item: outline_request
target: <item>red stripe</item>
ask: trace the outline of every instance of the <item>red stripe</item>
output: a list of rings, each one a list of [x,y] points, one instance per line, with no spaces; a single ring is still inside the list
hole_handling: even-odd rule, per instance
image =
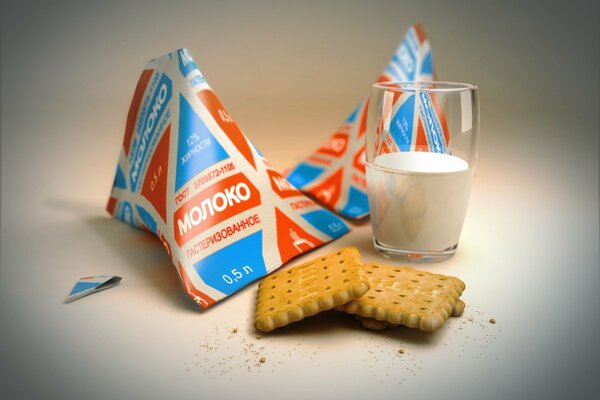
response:
[[[233,143],[239,151],[247,160],[251,164],[254,169],[256,169],[255,161],[248,141],[235,122],[230,116],[214,93],[210,89],[200,91],[197,95],[217,123]]]
[[[427,151],[428,147],[426,138],[421,118],[418,118],[418,122],[417,135],[415,146],[415,151]]]
[[[367,99],[365,103],[364,107],[362,110],[361,120],[358,132],[358,138],[360,139],[365,132],[366,130],[367,115],[368,111],[369,100]]]
[[[130,145],[132,138],[136,120],[143,95],[144,94],[149,81],[153,73],[153,70],[144,70],[139,78],[129,110],[126,125],[123,143],[123,147],[126,155],[129,156]]]
[[[307,160],[319,164],[330,165],[332,161],[327,159],[320,158],[316,156],[309,156]]]
[[[113,197],[110,197],[107,204],[106,209],[109,213],[109,214],[114,215],[114,212],[117,201],[117,199]]]
[[[418,24],[413,25],[413,27],[415,31],[420,44],[422,44],[426,39],[425,33],[421,24],[420,23],[416,23]]]

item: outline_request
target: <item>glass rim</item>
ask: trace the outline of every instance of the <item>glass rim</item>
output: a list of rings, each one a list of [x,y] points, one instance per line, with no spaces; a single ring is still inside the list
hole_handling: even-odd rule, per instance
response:
[[[373,84],[373,88],[391,91],[409,93],[424,92],[435,93],[460,92],[478,90],[477,86],[473,84],[444,81],[389,81],[387,82],[380,82]]]

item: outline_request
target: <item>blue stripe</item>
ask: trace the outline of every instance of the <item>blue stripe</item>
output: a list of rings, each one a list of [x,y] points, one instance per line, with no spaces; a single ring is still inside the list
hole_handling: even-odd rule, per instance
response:
[[[410,95],[404,102],[393,117],[390,126],[390,133],[401,151],[410,151],[412,142],[413,127],[415,100],[415,95]]]
[[[428,93],[422,92],[421,91],[420,96],[422,108],[425,118],[425,129],[428,139],[429,150],[438,153],[444,153],[445,151],[442,134],[442,130],[437,118],[437,116],[432,108],[431,100]]]
[[[324,234],[334,239],[343,235],[349,231],[349,229],[340,218],[331,212],[323,209],[318,210],[302,214],[302,217],[310,224]]]
[[[294,186],[298,188],[302,188],[309,184],[317,178],[324,170],[323,168],[312,166],[304,163],[300,163],[290,174],[288,174],[287,178]]]
[[[76,294],[80,293],[84,291],[92,289],[102,284],[102,282],[77,282],[70,294],[70,296]]]
[[[424,58],[422,62],[420,70],[420,74],[432,74],[433,72],[432,56],[431,52],[428,52],[426,56]]]
[[[368,200],[367,194],[361,191],[354,187],[350,187],[349,198],[347,203],[344,208],[339,212],[344,215],[353,218],[359,218],[369,213],[369,209]]]

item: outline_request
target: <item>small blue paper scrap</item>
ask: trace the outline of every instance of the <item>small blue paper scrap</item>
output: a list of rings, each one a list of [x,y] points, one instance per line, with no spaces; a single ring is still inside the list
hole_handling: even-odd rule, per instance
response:
[[[118,276],[104,275],[99,275],[95,276],[80,278],[71,291],[64,303],[68,303],[79,299],[90,294],[113,287],[119,283],[122,278]]]

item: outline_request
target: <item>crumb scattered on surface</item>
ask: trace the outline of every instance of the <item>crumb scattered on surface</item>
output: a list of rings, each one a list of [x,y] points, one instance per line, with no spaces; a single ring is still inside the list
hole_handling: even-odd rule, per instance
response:
[[[449,319],[443,328],[444,334],[431,335],[425,344],[421,343],[419,332],[405,327],[393,328],[375,332],[359,329],[340,332],[340,336],[346,341],[353,353],[350,358],[360,360],[356,367],[374,383],[394,384],[401,385],[428,373],[431,367],[426,349],[432,347],[444,358],[468,361],[486,357],[500,357],[497,351],[490,353],[503,331],[503,326],[476,306],[472,306],[462,316]],[[298,335],[293,337],[272,335],[261,335],[252,329],[252,320],[245,323],[229,324],[217,324],[203,332],[202,336],[192,338],[189,358],[181,368],[191,374],[197,374],[211,380],[233,380],[240,374],[258,375],[282,373],[288,368],[293,369],[298,360],[317,371],[328,366],[335,353],[332,349],[326,333],[312,332],[311,336]]]

